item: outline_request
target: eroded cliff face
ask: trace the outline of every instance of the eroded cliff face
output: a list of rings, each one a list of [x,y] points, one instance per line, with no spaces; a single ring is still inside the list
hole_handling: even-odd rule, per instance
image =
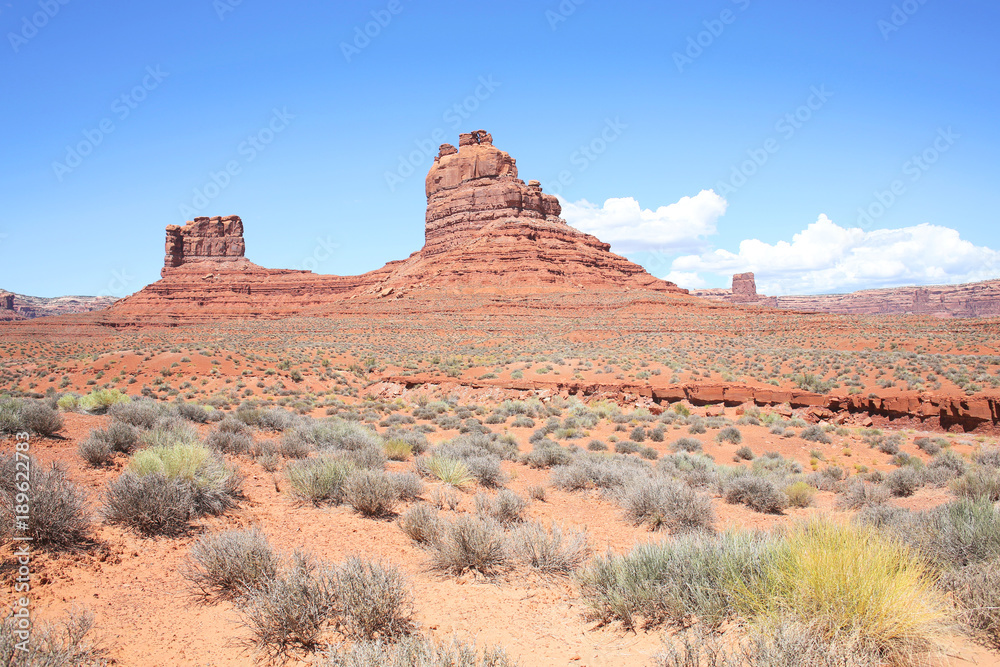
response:
[[[515,159],[492,145],[492,136],[483,130],[460,135],[459,147],[443,144],[426,178],[425,246],[408,258],[359,276],[318,275],[305,271],[264,269],[244,258],[243,221],[237,216],[198,218],[182,226],[171,225],[166,228],[166,254],[161,280],[115,304],[104,316],[108,325],[149,322],[182,323],[234,318],[267,318],[332,314],[383,299],[412,299],[412,312],[439,308],[445,300],[460,300],[463,293],[492,294],[499,300],[532,293],[585,293],[594,295],[639,290],[682,295],[687,291],[649,275],[642,267],[610,251],[609,245],[572,227],[559,217],[561,210],[556,197],[543,193],[540,182],[519,180]]]

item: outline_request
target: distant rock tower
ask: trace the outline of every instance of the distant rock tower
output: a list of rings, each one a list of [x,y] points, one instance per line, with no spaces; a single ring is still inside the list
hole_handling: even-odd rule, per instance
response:
[[[757,293],[754,273],[748,272],[746,273],[734,274],[732,280],[732,300],[736,302],[756,302],[760,299]]]

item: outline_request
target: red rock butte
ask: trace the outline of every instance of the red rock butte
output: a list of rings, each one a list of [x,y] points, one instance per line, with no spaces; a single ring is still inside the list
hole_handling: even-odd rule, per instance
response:
[[[409,257],[360,276],[317,275],[312,272],[263,268],[246,259],[242,220],[237,216],[195,218],[183,226],[171,225],[166,228],[166,256],[161,279],[97,315],[102,323],[116,326],[131,323],[181,324],[232,318],[272,318],[325,315],[357,309],[380,299],[458,299],[463,294],[489,295],[508,300],[532,294],[586,294],[592,297],[635,290],[666,295],[687,295],[687,291],[648,274],[642,267],[610,251],[609,245],[566,224],[557,198],[544,193],[540,182],[520,180],[514,158],[493,146],[491,134],[483,130],[460,135],[459,147],[443,144],[426,178],[425,247]]]

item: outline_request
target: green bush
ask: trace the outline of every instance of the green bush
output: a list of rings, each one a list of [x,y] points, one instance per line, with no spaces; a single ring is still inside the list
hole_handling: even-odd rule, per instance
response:
[[[78,408],[83,411],[93,414],[106,414],[112,406],[118,404],[123,404],[131,402],[129,396],[116,389],[97,389],[86,395],[81,397],[78,401]]]

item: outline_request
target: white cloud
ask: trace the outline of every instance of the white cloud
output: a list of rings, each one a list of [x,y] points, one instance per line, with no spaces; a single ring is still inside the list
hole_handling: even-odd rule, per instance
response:
[[[947,227],[925,224],[895,229],[865,230],[840,227],[822,214],[817,221],[793,236],[792,241],[780,241],[772,245],[755,239],[741,241],[737,254],[720,248],[697,255],[680,256],[673,261],[670,275],[701,278],[700,273],[705,272],[723,275],[748,271],[755,272],[759,292],[772,295],[830,293],[884,286],[969,282],[1000,277],[1000,252],[962,239],[959,232]],[[694,281],[689,281],[681,287],[697,287]]]
[[[641,208],[636,199],[629,197],[607,199],[602,207],[585,200],[569,202],[561,198],[562,216],[571,225],[612,245],[615,252],[654,251],[690,251],[704,249],[706,237],[716,233],[716,221],[725,213],[728,202],[712,190],[704,190],[694,197],[685,196],[677,202],[654,210]]]
[[[708,283],[696,272],[672,271],[662,278],[666,280],[686,289],[697,289],[705,287]]]

